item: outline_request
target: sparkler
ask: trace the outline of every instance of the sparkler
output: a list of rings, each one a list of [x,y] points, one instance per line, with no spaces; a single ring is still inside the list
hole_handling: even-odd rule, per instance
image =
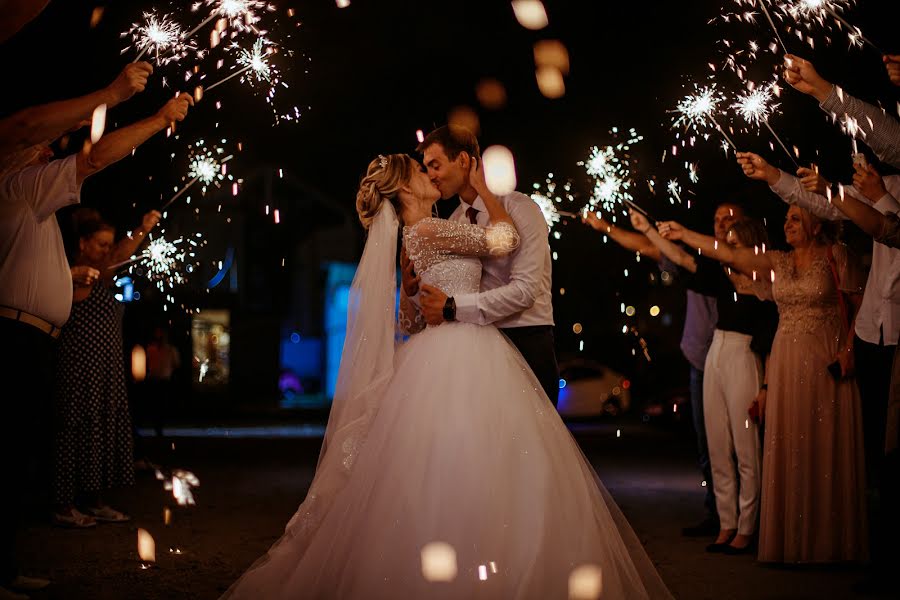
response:
[[[638,134],[634,128],[628,130],[628,136],[626,140],[613,145],[601,147],[592,147],[588,159],[579,163],[594,180],[594,189],[586,209],[590,209],[600,204],[606,212],[613,213],[616,205],[620,205],[627,200],[634,200],[630,191],[632,186],[631,173],[631,157],[630,152],[633,146],[643,140],[643,136]],[[615,138],[619,133],[619,128],[612,128],[611,133]]]
[[[275,7],[268,3],[256,0],[206,0],[202,2],[196,2],[192,7],[192,11],[198,11],[203,4],[214,7],[209,16],[198,25],[185,35],[186,39],[193,36],[197,31],[216,18],[225,18],[239,32],[251,31],[255,33],[260,33],[255,24],[261,19],[255,11],[263,9],[274,12]]]
[[[681,187],[677,180],[670,180],[667,184],[667,190],[670,195],[670,204],[674,204],[676,199],[680,205],[682,204],[681,191]]]
[[[129,273],[133,272],[135,268],[139,267],[146,271],[148,278],[156,283],[157,288],[164,293],[167,286],[171,289],[177,284],[185,283],[186,279],[181,269],[191,270],[191,265],[184,265],[188,260],[196,257],[195,250],[200,247],[202,234],[198,233],[191,237],[179,237],[171,241],[164,238],[165,229],[157,239],[151,238],[146,248],[141,253],[121,262],[110,265],[109,269],[115,269],[130,264]]]
[[[165,210],[195,184],[199,181],[202,185],[201,192],[205,194],[209,185],[220,186],[220,182],[226,180],[233,181],[233,176],[226,172],[224,165],[234,157],[234,155],[220,156],[226,152],[221,146],[215,145],[208,147],[202,139],[191,145],[187,177],[192,178],[180,189],[162,206],[161,210]],[[222,139],[220,143],[225,144],[226,140]]]
[[[208,92],[231,79],[249,71],[251,76],[241,78],[253,84],[254,78],[258,82],[277,82],[278,72],[276,68],[268,63],[267,57],[275,51],[264,47],[267,42],[262,38],[257,38],[250,50],[239,48],[240,54],[237,60],[238,65],[244,65],[232,74],[205,88],[204,92]]]
[[[766,6],[766,0],[758,0],[757,3],[761,10],[764,14],[770,25],[775,35],[778,42],[785,54],[789,53],[784,42],[781,37],[779,32],[773,20],[769,11]]]
[[[153,12],[144,12],[142,23],[135,23],[128,31],[123,33],[122,37],[130,35],[139,53],[133,62],[138,62],[150,49],[154,50],[156,63],[160,65],[183,58],[189,49],[195,49],[195,46],[188,44],[181,26],[167,15],[160,16]]]
[[[782,0],[780,8],[785,13],[799,22],[809,23],[813,22],[824,23],[826,13],[847,28],[850,44],[860,46],[865,43],[880,54],[884,54],[880,48],[862,34],[861,30],[847,21],[839,12],[849,9],[855,4],[855,0]]]
[[[712,124],[734,150],[738,150],[736,146],[715,118],[715,113],[719,104],[724,100],[724,95],[716,90],[716,85],[712,84],[701,88],[695,84],[695,93],[685,96],[678,104],[673,112],[679,115],[674,121],[675,126],[684,126],[685,130],[691,128],[698,133],[702,133],[702,129]]]
[[[771,126],[768,120],[780,104],[773,103],[773,86],[769,84],[746,91],[737,97],[736,101],[732,106],[737,112],[748,124],[757,126],[762,125],[766,127],[788,156],[796,167],[799,168],[797,161],[784,143]]]
[[[558,205],[563,203],[564,199],[570,203],[574,201],[574,197],[571,192],[571,182],[566,182],[562,187],[563,191],[562,195],[557,194],[557,183],[554,179],[554,175],[551,172],[547,177],[545,183],[545,189],[541,191],[541,187],[538,183],[533,185],[534,191],[531,195],[532,200],[539,206],[545,219],[548,229],[552,230],[562,217],[575,218],[579,216],[575,213],[558,209]]]

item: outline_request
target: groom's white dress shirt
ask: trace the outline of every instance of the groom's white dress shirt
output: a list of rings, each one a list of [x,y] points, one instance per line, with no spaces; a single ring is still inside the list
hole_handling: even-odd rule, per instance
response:
[[[551,253],[548,240],[548,228],[540,208],[530,197],[518,192],[513,192],[499,198],[517,228],[520,238],[520,247],[510,255],[503,257],[487,257],[482,259],[483,270],[479,293],[455,296],[457,321],[486,325],[493,324],[500,328],[554,325],[552,305],[551,278]],[[471,206],[478,211],[476,221],[479,226],[490,226],[490,219],[484,202],[479,195]],[[450,221],[469,223],[466,211],[470,205],[460,201],[460,205],[450,217]]]

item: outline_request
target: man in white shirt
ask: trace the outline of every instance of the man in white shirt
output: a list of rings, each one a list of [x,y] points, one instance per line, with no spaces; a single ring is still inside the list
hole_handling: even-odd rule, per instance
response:
[[[520,247],[507,257],[484,258],[480,292],[448,298],[441,290],[423,284],[420,304],[426,322],[433,327],[448,319],[484,325],[493,324],[500,328],[517,347],[535,374],[551,401],[556,404],[559,392],[559,374],[554,345],[551,281],[551,254],[548,241],[548,229],[540,208],[527,195],[514,192],[499,198],[514,222],[521,238]],[[431,132],[418,147],[429,175],[444,199],[460,196],[460,204],[449,220],[485,226],[490,224],[483,201],[468,180],[472,160],[481,160],[477,138],[469,131],[461,127],[448,125]]]
[[[130,154],[133,149],[174,122],[183,120],[193,100],[188,93],[168,101],[154,116],[111,132],[79,153],[51,162],[52,152],[46,142],[5,156],[0,173],[0,336],[8,353],[0,360],[0,377],[7,389],[0,426],[0,471],[33,477],[34,463],[46,462],[49,451],[49,425],[51,421],[48,386],[52,380],[51,364],[54,342],[71,311],[73,275],[69,268],[55,214],[58,209],[80,202],[80,188],[84,179]],[[15,537],[23,512],[21,493],[29,489],[28,481],[21,481],[0,496],[0,594],[12,594],[6,588],[26,590],[47,584],[43,581],[18,576],[15,562]],[[82,120],[82,107],[75,103],[63,117],[70,129]],[[132,93],[144,86],[131,81]]]

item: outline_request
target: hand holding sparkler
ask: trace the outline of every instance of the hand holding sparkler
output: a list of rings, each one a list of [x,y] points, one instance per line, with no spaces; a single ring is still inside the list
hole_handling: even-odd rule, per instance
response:
[[[757,154],[750,152],[740,152],[736,153],[738,165],[742,168],[745,175],[751,179],[765,182],[771,186],[776,184],[781,176],[781,171],[770,165],[767,161]]]
[[[827,196],[827,190],[831,187],[831,183],[820,174],[817,168],[810,168],[800,167],[797,172],[801,185],[808,191],[823,196]]]
[[[153,73],[153,68],[151,64],[147,62],[135,62],[127,65],[110,85],[106,88],[111,96],[111,101],[106,104],[113,106],[129,99],[135,94],[144,91],[149,77]]]
[[[834,86],[819,75],[811,62],[788,53],[785,57],[785,80],[798,91],[814,97],[821,103],[829,96]]]
[[[889,78],[893,85],[900,86],[900,55],[884,55],[883,58]]]
[[[658,229],[660,236],[669,241],[678,241],[683,239],[686,230],[682,225],[674,221],[666,221],[659,223],[659,229]]]
[[[853,177],[853,183],[857,190],[865,197],[873,203],[876,203],[888,193],[884,184],[883,178],[872,165],[868,164],[864,165],[854,164],[855,173]]]
[[[151,210],[143,216],[142,222],[141,231],[144,234],[148,233],[160,222],[162,215],[158,210]]]
[[[599,213],[597,213],[592,210],[587,210],[581,218],[582,222],[590,226],[595,230],[607,233],[612,229],[613,225],[601,217]]]
[[[633,209],[629,209],[629,214],[632,225],[635,230],[645,235],[650,231],[653,227],[647,218],[639,212]]]
[[[177,122],[183,121],[187,115],[189,106],[194,106],[194,100],[192,95],[183,91],[176,97],[168,101],[157,113],[157,117],[164,120],[166,125]]]

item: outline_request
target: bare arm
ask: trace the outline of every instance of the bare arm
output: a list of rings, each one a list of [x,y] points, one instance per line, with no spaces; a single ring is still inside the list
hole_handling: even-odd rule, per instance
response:
[[[158,223],[161,218],[161,213],[155,210],[153,210],[144,215],[141,226],[136,229],[119,241],[110,253],[107,264],[112,265],[118,264],[129,259],[148,238],[148,234]],[[107,269],[103,276],[107,277],[112,276],[115,271]]]
[[[657,248],[659,252],[680,267],[687,270],[692,273],[696,273],[697,269],[696,260],[680,247],[669,240],[661,236],[659,232],[654,228],[644,216],[637,212],[632,210],[630,214],[632,225],[645,236],[647,240]]]
[[[109,86],[87,95],[77,98],[54,102],[24,109],[0,121],[0,156],[4,156],[43,142],[51,141],[80,125],[84,121],[90,118],[95,108],[102,104],[112,107],[128,99],[136,93],[144,90],[149,76],[152,72],[152,66],[145,62],[129,64]]]
[[[77,181],[79,185],[89,176],[94,174],[130,154],[132,150],[175,121],[182,121],[187,114],[188,106],[194,103],[192,96],[183,92],[176,98],[168,101],[157,114],[131,125],[119,129],[105,136],[92,146],[86,145],[86,151],[82,151],[78,156],[77,171]]]
[[[842,197],[834,197],[832,201],[848,218],[866,233],[876,239],[882,237],[889,224],[888,218],[883,214],[871,206],[863,202],[851,195],[847,194]]]
[[[661,254],[660,249],[643,234],[626,230],[618,227],[607,221],[593,212],[588,212],[586,217],[581,220],[586,223],[596,230],[607,234],[617,243],[624,248],[650,258],[657,262],[661,259]]]
[[[751,276],[755,273],[771,271],[773,267],[772,261],[762,250],[753,248],[735,248],[725,243],[720,243],[713,237],[703,235],[688,229],[673,221],[660,223],[660,235],[670,240],[680,240],[689,246],[696,248],[704,255],[728,265],[746,275]]]

